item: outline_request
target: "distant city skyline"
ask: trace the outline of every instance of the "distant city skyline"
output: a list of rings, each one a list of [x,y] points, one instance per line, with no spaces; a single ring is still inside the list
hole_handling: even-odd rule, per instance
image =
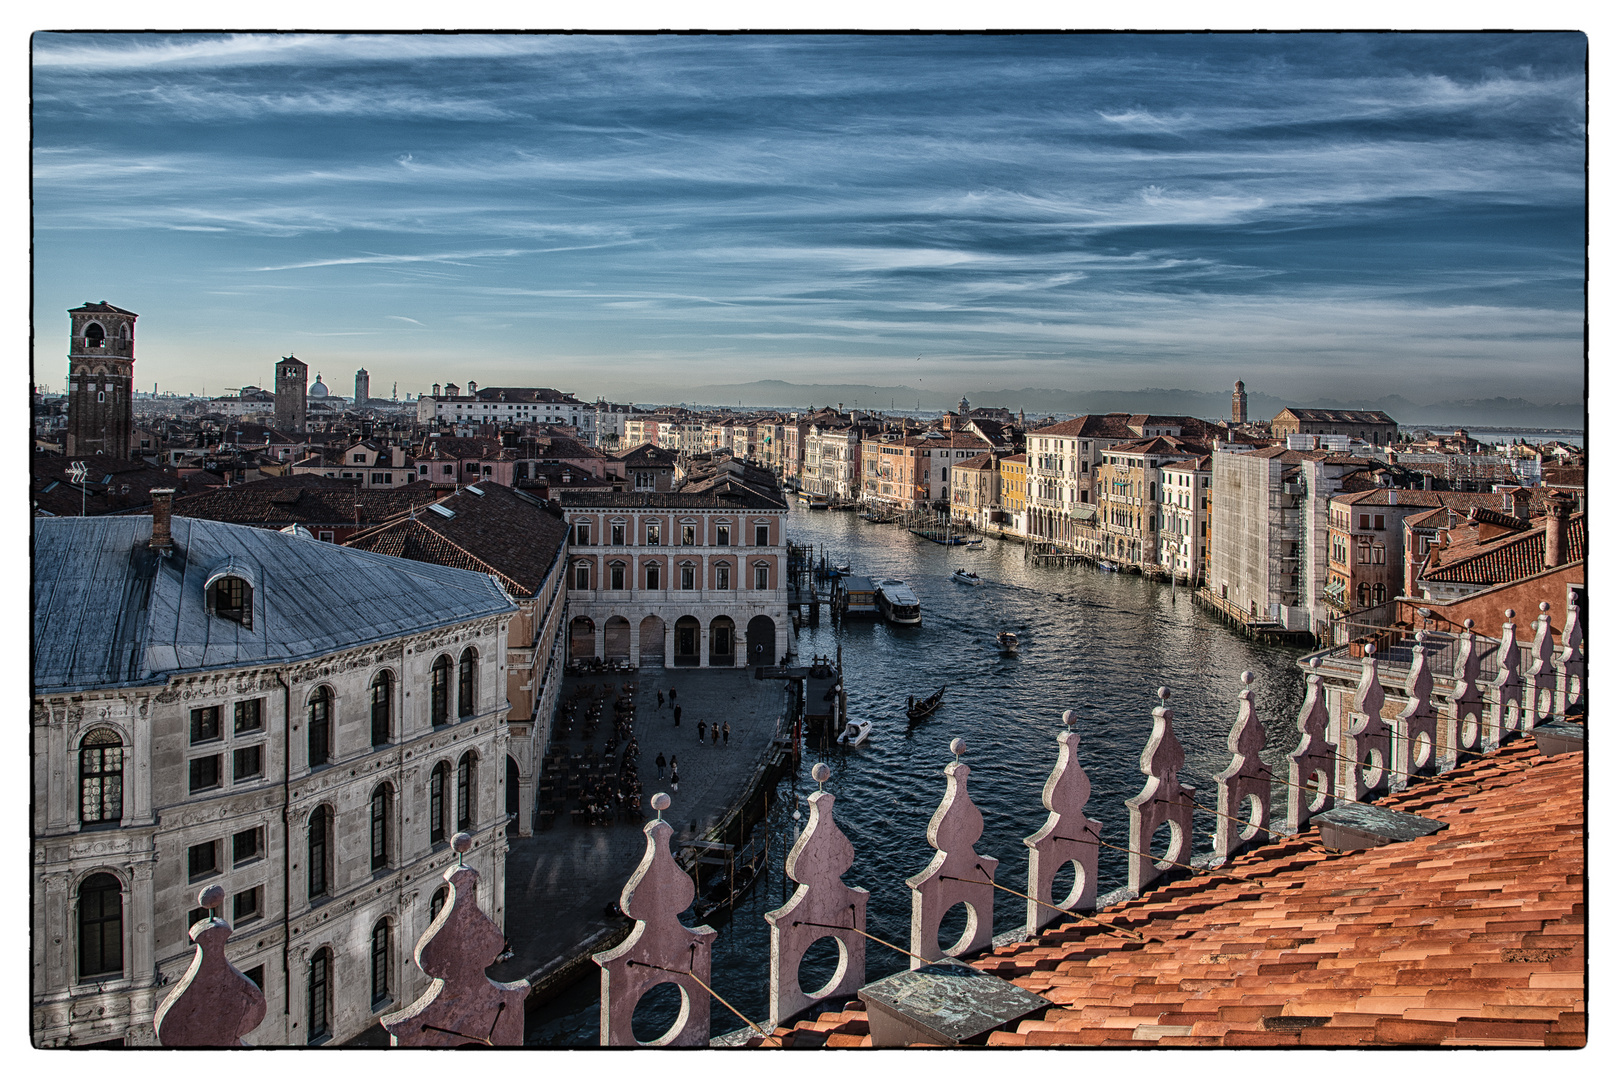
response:
[[[35,379],[64,382],[68,308],[100,299],[138,312],[136,386],[190,393],[272,383],[275,360],[295,352],[341,397],[364,366],[376,396],[419,394],[436,382],[555,386],[588,398],[681,401],[692,387],[776,378],[798,383],[872,383],[952,396],[992,388],[1221,390],[1238,378],[1283,398],[1520,396],[1537,403],[1576,401],[1584,394],[1585,40],[1582,34],[652,37],[35,34],[33,41]]]

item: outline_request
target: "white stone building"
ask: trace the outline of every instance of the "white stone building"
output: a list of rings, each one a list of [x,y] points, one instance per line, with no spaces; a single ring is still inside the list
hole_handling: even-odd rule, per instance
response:
[[[568,553],[569,656],[626,660],[635,665],[742,667],[752,663],[773,663],[786,653],[788,638],[785,526],[786,504],[779,494],[742,483],[731,471],[741,465],[725,464],[720,475],[697,490],[607,493],[565,492],[560,497],[572,532]]]
[[[439,879],[457,830],[475,837],[468,859],[484,878],[484,909],[500,924],[507,825],[504,796],[507,625],[516,608],[489,576],[346,549],[286,533],[169,516],[168,499],[158,494],[155,517],[44,518],[34,521],[31,1030],[35,1046],[152,1045],[154,1010],[194,955],[187,934],[202,887],[224,887],[223,916],[236,926],[229,959],[265,989],[269,1014],[249,1040],[258,1045],[341,1044],[421,992],[427,982],[408,958],[444,895]]]

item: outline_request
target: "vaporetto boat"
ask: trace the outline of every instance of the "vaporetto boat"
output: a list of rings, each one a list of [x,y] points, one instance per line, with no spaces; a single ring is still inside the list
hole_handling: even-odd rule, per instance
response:
[[[904,625],[918,625],[922,622],[920,600],[904,581],[897,579],[883,579],[876,583],[875,593],[878,605],[883,615],[889,622]]]

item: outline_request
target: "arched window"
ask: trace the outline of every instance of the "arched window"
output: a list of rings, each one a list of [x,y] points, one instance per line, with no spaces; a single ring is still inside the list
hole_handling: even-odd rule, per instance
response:
[[[446,802],[449,768],[447,763],[440,763],[431,774],[429,789],[429,818],[430,842],[435,843],[443,842],[447,836],[447,812]]]
[[[124,755],[120,736],[109,728],[98,728],[87,735],[81,744],[80,767],[81,823],[119,822],[122,808],[122,786]]]
[[[475,670],[478,657],[475,649],[469,647],[460,655],[458,678],[458,715],[463,718],[471,716],[475,711]]]
[[[1373,586],[1373,604],[1381,604],[1385,602],[1386,598],[1386,586],[1382,583],[1378,583]]]
[[[393,679],[391,673],[385,670],[378,673],[371,684],[371,741],[373,746],[388,744],[391,738],[392,704],[392,691]]]
[[[392,808],[392,789],[386,784],[378,786],[372,793],[370,805],[370,839],[371,869],[374,871],[385,868],[389,862],[389,824]]]
[[[331,711],[332,693],[328,686],[320,686],[310,696],[307,707],[308,764],[311,768],[328,763],[331,756]]]
[[[456,772],[456,826],[458,831],[470,831],[473,825],[473,803],[475,796],[475,770],[476,762],[473,754],[469,752],[458,761]]]
[[[430,904],[430,919],[436,919],[447,903],[449,893],[448,886],[442,886],[433,893]]]
[[[252,629],[252,587],[247,581],[239,577],[229,575],[218,578],[209,588],[208,606],[216,616],[239,623],[248,629]]]
[[[307,834],[308,897],[312,900],[326,894],[328,890],[328,875],[330,816],[328,809],[323,805],[315,808],[310,815]]]
[[[123,971],[122,926],[122,888],[117,878],[107,873],[97,873],[84,880],[79,889],[78,929],[79,959],[78,977],[80,982],[121,976]]]
[[[90,348],[100,348],[105,341],[105,331],[98,322],[91,322],[85,328],[84,335],[86,343]]]
[[[1370,584],[1362,582],[1358,588],[1358,593],[1359,603],[1361,607],[1369,606]]]
[[[322,948],[311,957],[308,979],[308,1043],[316,1043],[329,1037],[331,1028],[331,996],[332,956],[330,950]]]
[[[447,655],[440,655],[433,663],[431,671],[431,722],[435,727],[448,722],[448,691],[452,662]]]
[[[385,918],[376,922],[371,935],[371,993],[373,1009],[390,998],[389,973],[389,961],[391,932],[389,921]]]

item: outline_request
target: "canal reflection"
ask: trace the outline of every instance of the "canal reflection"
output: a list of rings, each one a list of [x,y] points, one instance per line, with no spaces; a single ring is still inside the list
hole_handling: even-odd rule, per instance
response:
[[[796,778],[783,781],[771,819],[771,873],[719,928],[713,961],[714,989],[746,1016],[762,1024],[768,1011],[769,938],[762,913],[781,904],[786,886],[781,864],[794,836],[793,807],[808,819],[803,797],[816,789],[807,771],[816,759],[828,761],[838,823],[854,844],[855,862],[844,881],[870,890],[868,932],[908,949],[911,900],[903,880],[923,869],[931,856],[925,827],[942,796],[951,738],[965,739],[972,799],[985,819],[977,850],[1000,859],[999,882],[1026,891],[1027,850],[1021,840],[1044,824],[1041,790],[1055,761],[1061,712],[1071,707],[1079,718],[1080,760],[1094,786],[1086,814],[1103,822],[1102,841],[1127,847],[1128,831],[1123,802],[1143,786],[1138,761],[1149,733],[1157,686],[1168,687],[1187,761],[1181,779],[1212,804],[1212,776],[1230,763],[1226,739],[1235,716],[1240,671],[1252,669],[1258,713],[1267,733],[1266,761],[1277,765],[1298,741],[1295,722],[1304,682],[1294,662],[1303,651],[1252,644],[1196,609],[1186,589],[1080,566],[1052,567],[1030,565],[1018,543],[988,538],[980,551],[936,545],[897,526],[868,524],[853,513],[794,509],[787,524],[789,537],[866,576],[903,578],[923,602],[923,625],[901,628],[878,621],[836,625],[827,617],[797,633],[793,647],[800,656],[834,655],[841,642],[850,715],[875,722],[869,742],[855,750],[808,751]],[[595,978],[529,1016],[529,1045],[596,1045]],[[944,704],[932,718],[910,727],[903,713],[906,697],[924,695],[947,683]],[[900,971],[909,961],[902,953],[868,942],[868,980]],[[1024,901],[998,891],[994,932],[1014,931],[1024,920]],[[1124,854],[1103,848],[1098,862],[1101,894],[1124,884]],[[716,1001],[711,1022],[715,1036],[746,1025]],[[1194,851],[1207,852],[1216,818],[1198,811]],[[1002,656],[994,636],[1004,629],[1019,635],[1019,654]],[[984,584],[969,587],[949,580],[960,566],[978,573]],[[808,963],[802,982],[818,986],[831,970]]]

